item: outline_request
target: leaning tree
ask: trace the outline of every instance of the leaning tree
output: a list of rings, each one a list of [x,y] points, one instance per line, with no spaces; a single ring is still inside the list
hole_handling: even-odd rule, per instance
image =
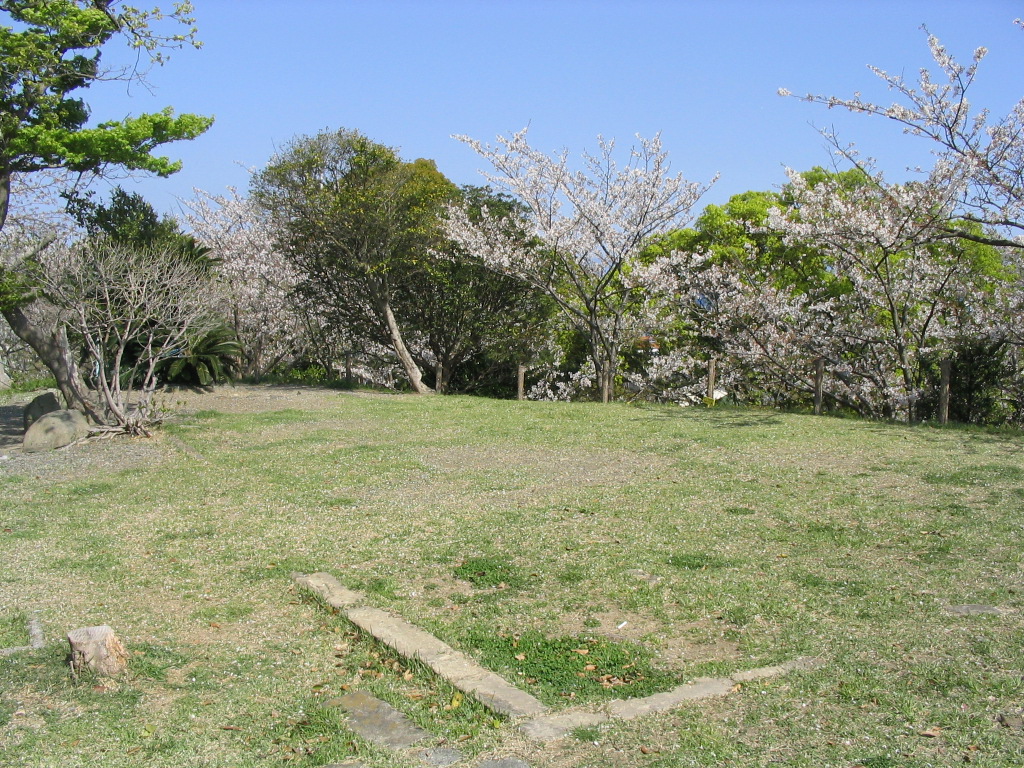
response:
[[[198,43],[189,2],[178,2],[170,14],[162,14],[159,9],[143,10],[111,0],[5,0],[0,3],[0,18],[9,24],[0,26],[0,228],[5,229],[16,179],[59,170],[78,175],[104,174],[113,170],[144,171],[166,177],[180,169],[180,163],[154,154],[162,144],[198,137],[210,127],[213,119],[190,114],[176,115],[170,110],[109,121],[87,128],[91,112],[79,93],[99,80],[139,81],[146,73],[138,68],[105,69],[100,60],[101,51],[116,39],[149,53],[152,63],[162,63],[167,50]],[[90,409],[68,342],[66,328],[52,309],[16,275],[24,258],[37,254],[46,241],[20,242],[6,238],[0,269],[0,311],[18,337],[32,347],[53,374],[68,406]],[[166,18],[174,25],[167,31],[159,23]]]
[[[298,291],[343,326],[381,329],[401,364],[414,391],[423,394],[431,392],[407,344],[404,331],[394,310],[396,290],[417,262],[427,257],[439,238],[438,220],[443,205],[456,194],[456,188],[428,161],[402,162],[395,150],[375,142],[356,131],[343,129],[295,139],[252,179],[252,197],[274,221],[278,247],[299,273]]]

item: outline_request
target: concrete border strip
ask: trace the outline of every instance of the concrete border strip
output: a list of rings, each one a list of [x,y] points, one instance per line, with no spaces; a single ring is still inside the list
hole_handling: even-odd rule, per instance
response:
[[[43,633],[41,621],[36,617],[31,617],[27,623],[27,629],[31,644],[24,646],[4,648],[0,649],[0,656],[8,656],[19,652],[37,650],[45,646],[45,638]]]
[[[537,717],[520,723],[519,728],[531,740],[539,742],[550,742],[564,737],[574,728],[596,725],[613,720],[629,720],[651,714],[668,711],[677,707],[686,701],[727,696],[739,684],[776,677],[798,669],[812,669],[820,665],[820,661],[812,657],[801,657],[780,665],[764,667],[737,673],[729,677],[719,678],[702,678],[668,691],[645,697],[611,701],[598,711],[564,710],[554,714]]]
[[[801,657],[782,664],[738,672],[728,677],[697,679],[668,691],[642,697],[611,701],[598,710],[571,709],[550,713],[545,705],[432,635],[385,611],[364,605],[363,595],[346,588],[328,573],[302,574],[293,572],[292,577],[297,584],[319,595],[325,603],[343,614],[353,624],[403,656],[419,660],[458,689],[473,695],[486,706],[507,716],[529,718],[520,722],[519,728],[530,739],[541,742],[553,741],[563,737],[574,728],[595,725],[613,720],[629,720],[674,709],[684,702],[726,696],[741,684],[781,676],[791,671],[819,667],[821,661],[812,657]]]
[[[387,612],[375,608],[359,605],[363,600],[362,596],[344,587],[329,573],[304,574],[291,574],[296,583],[320,595],[328,605],[340,611],[353,624],[403,656],[419,660],[458,689],[473,696],[490,709],[511,717],[537,716],[548,711],[547,707],[533,696],[513,686],[502,678],[432,635]]]

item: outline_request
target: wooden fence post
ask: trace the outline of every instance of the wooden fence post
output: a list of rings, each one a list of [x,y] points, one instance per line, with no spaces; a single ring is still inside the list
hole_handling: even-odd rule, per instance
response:
[[[527,367],[523,364],[519,364],[517,370],[517,400],[525,400],[525,378]]]
[[[950,388],[951,360],[947,358],[940,362],[940,380],[938,414],[938,420],[939,424],[946,424],[948,420]]]
[[[814,382],[814,415],[821,415],[823,402],[823,382],[825,366],[824,358],[820,358],[815,359]]]
[[[345,384],[347,388],[351,388],[353,385],[352,369],[353,365],[353,355],[352,351],[346,350],[345,353]]]
[[[716,358],[711,357],[708,362],[708,373],[707,394],[707,398],[713,401],[715,400],[714,394],[715,390],[716,370]]]

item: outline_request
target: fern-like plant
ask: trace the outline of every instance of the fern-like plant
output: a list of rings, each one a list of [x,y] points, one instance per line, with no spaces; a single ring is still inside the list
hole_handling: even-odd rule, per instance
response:
[[[187,350],[181,350],[179,354],[167,358],[160,363],[161,377],[164,384],[176,384],[198,386],[206,386],[231,380],[237,376],[238,361],[242,353],[242,348],[232,328],[225,324],[214,329],[192,343]]]

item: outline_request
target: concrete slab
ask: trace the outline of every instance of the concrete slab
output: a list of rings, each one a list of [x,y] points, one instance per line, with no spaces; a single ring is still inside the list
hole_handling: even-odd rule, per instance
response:
[[[363,605],[363,596],[344,587],[331,574],[321,573],[306,575],[295,573],[292,577],[298,585],[316,593],[329,605],[338,609],[356,626],[407,658],[418,659],[458,689],[475,697],[492,710],[511,717],[534,716],[547,711],[547,707],[534,697],[512,685],[496,674],[482,667],[473,660],[432,635],[387,612]]]
[[[297,573],[292,573],[293,580],[301,586],[319,595],[329,605],[340,610],[350,606],[357,605],[364,601],[362,595],[346,588],[338,582],[336,578],[327,573],[322,572],[309,575]]]
[[[582,712],[566,712],[558,714],[542,716],[521,723],[518,728],[531,740],[539,742],[551,742],[564,737],[576,728],[598,725],[610,720],[609,715],[604,713]]]
[[[945,606],[944,610],[949,613],[957,615],[998,615],[1003,612],[996,606],[976,604],[959,605]]]
[[[452,648],[429,633],[414,626],[400,618],[379,609],[368,607],[357,607],[345,611],[347,619],[361,629],[406,657],[419,659],[427,664],[433,658],[454,652]]]
[[[442,747],[426,749],[418,753],[419,760],[428,766],[449,766],[459,762],[464,759],[464,755],[457,749]]]
[[[532,718],[519,726],[522,732],[533,740],[543,742],[557,740],[576,727],[595,725],[613,719],[627,720],[672,709],[685,701],[724,696],[738,684],[779,676],[796,669],[810,669],[820,665],[820,661],[812,657],[802,657],[782,664],[738,672],[730,677],[699,679],[669,691],[641,698],[611,701],[602,712],[564,711],[548,715],[548,708],[533,696],[521,690],[432,635],[387,612],[363,605],[363,596],[344,587],[329,573],[317,573],[308,576],[296,573],[292,576],[299,585],[320,595],[327,604],[340,610],[353,624],[405,657],[419,660],[458,689],[472,695],[492,710],[513,717]],[[963,613],[983,612],[989,606],[959,606]],[[489,763],[480,763],[479,768],[507,768]],[[377,703],[390,710],[382,701]],[[393,710],[400,719],[405,717]],[[392,716],[383,714],[385,720]]]
[[[525,761],[517,757],[508,757],[497,759],[488,759],[478,764],[477,768],[530,768],[529,764]]]
[[[813,669],[820,665],[820,661],[813,657],[801,657],[779,665],[763,667],[736,673],[730,676],[733,681],[742,683],[749,682],[781,676],[789,672],[801,669]]]
[[[629,720],[646,715],[671,710],[685,701],[691,700],[724,696],[728,694],[735,684],[731,678],[705,678],[696,680],[692,683],[678,687],[670,691],[645,697],[625,700],[616,700],[609,703],[608,708],[609,715],[615,719]]]
[[[388,704],[362,691],[356,691],[340,698],[338,704],[348,715],[348,723],[350,728],[361,737],[372,743],[393,749],[404,749],[412,746],[430,736],[429,732],[416,725],[403,714]]]

